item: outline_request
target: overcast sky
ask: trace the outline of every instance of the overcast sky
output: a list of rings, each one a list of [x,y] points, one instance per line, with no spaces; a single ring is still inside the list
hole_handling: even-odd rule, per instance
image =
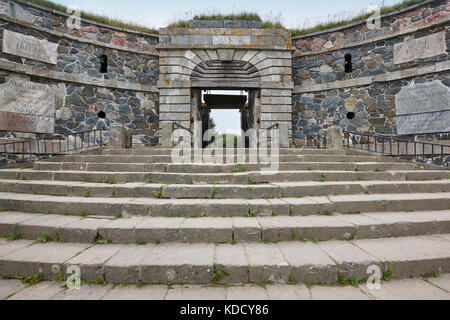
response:
[[[223,13],[237,13],[243,11],[258,12],[263,19],[271,19],[278,18],[287,28],[300,28],[309,27],[321,22],[341,19],[356,15],[367,9],[370,5],[391,5],[401,2],[401,0],[269,0],[223,0],[219,1],[207,0],[171,0],[167,1],[129,0],[52,0],[67,6],[75,5],[85,11],[129,21],[153,28],[163,27],[178,19],[190,19],[193,15],[203,13],[209,14],[218,12]],[[219,132],[235,132],[240,130],[240,115],[238,110],[213,110],[212,115],[217,124]]]

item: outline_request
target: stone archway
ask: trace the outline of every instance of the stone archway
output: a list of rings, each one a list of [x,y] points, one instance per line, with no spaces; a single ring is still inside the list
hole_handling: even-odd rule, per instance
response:
[[[255,109],[253,122],[258,124],[258,128],[265,129],[277,124],[283,128],[281,140],[281,147],[289,147],[289,138],[291,134],[292,122],[292,48],[290,44],[290,33],[284,30],[272,29],[203,28],[181,28],[179,29],[160,29],[160,36],[161,43],[157,46],[160,54],[160,80],[158,84],[160,92],[160,126],[163,130],[162,145],[167,146],[172,145],[168,135],[174,122],[185,128],[191,128],[193,121],[197,120],[193,106],[198,105],[200,100],[199,89],[226,89],[251,90],[251,101],[258,105]]]

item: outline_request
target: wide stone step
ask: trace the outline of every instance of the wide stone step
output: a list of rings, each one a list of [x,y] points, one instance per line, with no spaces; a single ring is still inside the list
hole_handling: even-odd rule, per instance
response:
[[[436,277],[421,277],[386,281],[382,281],[381,290],[370,290],[365,282],[357,286],[348,284],[336,286],[335,284],[326,285],[320,284],[286,284],[268,283],[236,285],[231,286],[227,285],[210,284],[204,285],[155,285],[127,284],[121,285],[84,283],[78,290],[73,290],[62,287],[60,282],[52,281],[45,281],[33,286],[28,286],[16,279],[0,280],[0,287],[4,287],[0,294],[0,299],[15,300],[127,300],[194,300],[198,301],[217,300],[246,301],[250,298],[258,300],[316,300],[320,301],[327,300],[428,300],[450,300],[450,294],[448,284],[450,280],[450,274],[441,274]]]
[[[66,271],[78,266],[82,280],[91,281],[97,279],[105,279],[108,283],[195,284],[206,284],[210,283],[235,284],[268,282],[283,283],[293,282],[312,283],[330,283],[345,279],[363,279],[368,277],[368,268],[376,266],[383,272],[386,278],[410,278],[439,271],[444,273],[450,271],[450,234],[383,239],[303,243],[299,241],[283,242],[275,244],[248,243],[242,244],[186,244],[180,243],[137,245],[95,245],[75,243],[39,243],[23,240],[10,242],[0,238],[0,272],[2,276],[20,278],[42,273],[44,279],[53,279],[61,274],[67,276]]]
[[[85,162],[102,163],[106,161],[116,163],[170,163],[185,162],[182,157],[172,160],[172,156],[168,155],[103,155],[83,155],[80,154],[76,155],[69,155],[64,157],[65,162]],[[390,158],[385,158],[376,156],[354,155],[278,155],[280,156],[274,159],[280,162],[378,162],[394,162],[397,160]],[[191,157],[187,157],[186,159],[194,163],[194,155],[191,155]],[[255,156],[254,161],[264,161],[265,158],[256,158]],[[232,157],[230,161],[234,162],[238,161],[236,157]],[[226,163],[226,158],[224,154],[221,163]],[[216,162],[216,160],[209,161],[201,161],[207,164],[208,163]],[[248,157],[243,161],[249,162]]]
[[[135,148],[133,149],[104,149],[100,150],[90,151],[89,154],[117,155],[171,155],[174,149],[158,148]],[[345,155],[346,150],[320,149],[311,149],[301,148],[295,149],[289,148],[291,149],[279,148],[279,155]],[[254,153],[255,151],[251,149],[234,149],[234,153],[240,153],[245,152],[247,155],[250,152]],[[191,149],[191,153],[193,154],[199,150]],[[268,152],[270,152],[270,148],[268,148]],[[201,153],[205,150],[200,150]],[[224,153],[227,152],[225,148]]]
[[[370,212],[443,210],[450,209],[450,193],[420,193],[398,194],[343,195],[324,197],[314,197],[267,199],[164,199],[128,198],[66,197],[55,196],[8,193],[0,193],[0,207],[4,210],[14,211],[41,212],[64,214],[99,215],[108,216],[121,215],[125,217],[132,216],[194,217],[207,216],[215,217],[244,216],[265,216],[280,215],[284,216],[327,215],[334,213],[347,213]]]
[[[355,162],[325,162],[305,163],[293,162],[266,164],[188,164],[162,163],[118,163],[108,162],[110,159],[105,158],[105,162],[101,163],[83,162],[35,162],[33,168],[37,170],[42,170],[65,171],[69,170],[76,171],[99,171],[122,172],[163,172],[186,173],[230,173],[256,171],[264,170],[297,171],[316,171],[320,170],[345,171],[377,171],[379,172],[391,170],[413,170],[417,168],[417,165],[412,163],[397,163],[365,162],[361,163]]]
[[[80,171],[58,170],[5,169],[0,171],[0,179],[35,180],[73,181],[94,182],[124,183],[141,182],[149,182],[161,184],[175,183],[180,184],[199,184],[203,183],[218,184],[259,184],[280,182],[319,181],[363,181],[367,180],[390,181],[394,181],[441,180],[450,178],[450,171],[446,170],[418,170],[374,171],[331,171],[327,170],[319,171],[295,171],[261,172],[211,173],[167,172],[123,172],[101,171]]]
[[[300,241],[318,241],[383,238],[449,233],[450,229],[450,210],[441,211],[372,213],[351,215],[293,217],[287,216],[246,218],[242,217],[210,218],[181,218],[139,217],[112,219],[46,214],[38,214],[18,212],[0,212],[0,237],[8,237],[13,234],[18,235],[22,239],[34,239],[46,235],[50,241],[92,243],[100,239],[117,244],[135,244],[176,242],[183,243],[222,243]]]
[[[134,183],[118,184],[63,181],[21,180],[0,180],[0,192],[7,192],[31,194],[84,197],[121,198],[151,198],[174,199],[192,199],[196,198],[207,199],[270,199],[287,197],[339,195],[354,194],[377,194],[400,193],[425,193],[450,192],[450,180],[410,181],[365,181],[343,182],[283,182],[268,184],[245,185],[241,184],[222,184],[218,185],[208,184],[169,184],[165,185],[154,183]]]

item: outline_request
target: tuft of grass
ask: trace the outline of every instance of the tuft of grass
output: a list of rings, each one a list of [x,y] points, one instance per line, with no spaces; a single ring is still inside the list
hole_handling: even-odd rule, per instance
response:
[[[21,238],[20,234],[14,232],[10,234],[7,239],[9,241],[13,241],[20,240]]]
[[[142,240],[137,240],[136,243],[138,245],[146,245],[146,242]]]
[[[103,236],[98,235],[94,242],[94,244],[99,245],[106,244],[110,244],[111,242],[102,237]]]
[[[44,234],[42,235],[37,238],[37,242],[42,243],[46,243],[52,240],[51,237],[50,237],[46,234]]]
[[[219,13],[211,14],[203,14],[195,15],[193,19],[196,20],[245,20],[262,21],[262,20],[259,14],[255,12],[251,12],[243,11],[242,12],[230,14],[223,14]]]
[[[89,197],[89,190],[90,189],[86,188],[83,193],[83,197]]]
[[[37,284],[43,281],[44,279],[43,275],[41,274],[36,274],[29,276],[22,280],[24,281],[21,281],[25,284],[29,285],[27,286],[32,286]]]
[[[323,23],[318,24],[312,27],[306,28],[290,29],[292,37],[295,37],[309,34],[343,26],[365,20],[370,17],[374,13],[361,12],[361,13],[351,18],[347,19],[338,19],[334,21],[330,21]],[[391,6],[381,7],[381,13],[382,15],[390,13],[425,1],[426,0],[406,0],[401,3]]]
[[[116,184],[116,183],[113,178],[109,178],[108,175],[103,182],[109,184]]]
[[[238,169],[232,170],[231,173],[243,173],[248,171],[248,170],[244,168],[240,168]]]
[[[391,279],[393,272],[393,268],[392,266],[388,266],[390,267],[385,271],[383,273],[383,280],[385,281],[389,281]]]
[[[438,271],[431,272],[423,275],[420,277],[425,278],[435,278],[439,277],[442,273],[442,270],[438,270]]]
[[[163,192],[163,186],[160,186],[160,190],[159,191],[155,191],[153,192],[155,197],[155,198],[160,199],[162,198]]]
[[[212,188],[211,191],[211,199],[214,199],[217,193],[217,189],[216,188]]]
[[[82,11],[81,16],[82,18],[90,20],[115,27],[137,31],[152,34],[158,34],[159,30],[154,28],[150,28],[142,25],[133,23],[122,19],[115,18],[111,18],[107,16],[103,15],[95,14],[88,12]],[[33,3],[47,8],[56,10],[61,11],[67,13],[68,8],[66,6],[59,4],[46,0],[24,0],[27,2]]]
[[[224,270],[223,268],[219,268],[218,270],[215,270],[212,276],[212,281],[215,282],[219,282],[223,280],[224,279],[229,276],[229,273]]]
[[[327,175],[325,173],[321,173],[321,177],[318,179],[313,180],[316,182],[325,182],[326,180]]]
[[[248,207],[248,214],[245,216],[250,218],[252,217],[255,217],[255,214],[250,205]]]

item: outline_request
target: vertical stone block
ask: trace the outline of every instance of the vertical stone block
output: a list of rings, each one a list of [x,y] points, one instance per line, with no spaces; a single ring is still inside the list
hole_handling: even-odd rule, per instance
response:
[[[123,125],[119,124],[112,124],[109,130],[110,135],[110,139],[109,143],[111,148],[131,148],[132,146],[132,135],[131,130],[124,127]]]
[[[172,135],[174,128],[173,122],[161,122],[161,131],[162,147],[165,148],[172,148]]]
[[[343,131],[341,127],[339,126],[332,126],[327,129],[326,136],[326,148],[329,149],[342,149],[344,148],[343,141]]]

